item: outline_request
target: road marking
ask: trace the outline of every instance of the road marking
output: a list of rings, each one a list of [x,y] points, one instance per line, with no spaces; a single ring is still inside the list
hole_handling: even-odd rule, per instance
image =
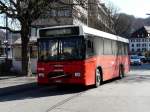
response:
[[[70,96],[70,97],[63,100],[57,103],[46,110],[46,112],[49,112],[58,107],[66,103],[67,102],[68,102],[73,99],[79,96],[81,96],[81,93],[82,95],[85,91],[77,93],[74,95]]]

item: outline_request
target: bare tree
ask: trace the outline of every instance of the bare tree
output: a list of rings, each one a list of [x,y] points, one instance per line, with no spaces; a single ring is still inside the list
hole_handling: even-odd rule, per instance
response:
[[[132,27],[133,23],[135,20],[134,16],[121,13],[115,16],[119,16],[118,17],[115,22],[115,28],[116,34],[122,36],[126,38],[129,38],[132,30]]]
[[[108,17],[113,20],[113,24],[112,28],[114,29],[114,33],[117,35],[118,35],[128,38],[130,35],[132,29],[132,25],[135,19],[134,16],[125,14],[123,13],[119,13],[119,11],[120,9],[111,2],[109,1],[107,4],[107,8],[108,6],[109,12],[110,12]]]
[[[117,14],[118,14],[120,9],[111,2],[109,0],[108,2],[107,0],[106,5],[108,9],[108,17],[109,27],[113,29],[114,30],[112,30],[115,35],[116,33],[115,28],[115,24],[118,18]]]
[[[0,28],[10,30],[8,31],[15,32],[19,32],[21,34],[22,50],[22,72],[23,74],[27,74],[28,70],[28,57],[27,55],[28,49],[29,35],[32,22],[33,22],[38,19],[41,14],[48,8],[50,9],[54,7],[56,5],[53,3],[57,2],[61,4],[68,5],[80,5],[85,6],[85,1],[88,1],[86,0],[75,0],[75,2],[68,2],[71,0],[0,0],[0,14],[6,14],[9,18],[18,20],[20,24],[20,30],[16,30],[9,27],[7,27],[1,26]]]

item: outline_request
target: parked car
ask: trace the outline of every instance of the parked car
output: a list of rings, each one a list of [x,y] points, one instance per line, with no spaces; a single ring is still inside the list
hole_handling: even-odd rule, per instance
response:
[[[130,64],[133,65],[141,65],[141,60],[139,56],[135,55],[131,55],[130,58]]]
[[[146,57],[144,56],[139,56],[142,63],[146,63],[147,61],[146,62]]]
[[[147,62],[146,58],[140,58],[141,62],[143,63],[147,63]]]
[[[150,63],[150,57],[148,57],[145,59],[146,63]]]

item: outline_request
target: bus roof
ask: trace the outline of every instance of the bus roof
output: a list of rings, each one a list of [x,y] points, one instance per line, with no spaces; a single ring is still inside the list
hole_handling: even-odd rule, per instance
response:
[[[83,30],[83,31],[85,34],[89,34],[102,37],[105,38],[113,40],[117,40],[122,42],[129,43],[129,40],[125,38],[115,35],[101,31],[96,29],[85,26],[82,26]]]
[[[80,35],[84,35],[88,34],[101,37],[113,40],[121,41],[122,42],[129,43],[129,40],[125,38],[115,35],[102,31],[96,29],[83,25],[66,25],[62,26],[56,26],[50,27],[40,28],[39,30],[49,29],[60,28],[75,27],[79,27],[80,33]]]

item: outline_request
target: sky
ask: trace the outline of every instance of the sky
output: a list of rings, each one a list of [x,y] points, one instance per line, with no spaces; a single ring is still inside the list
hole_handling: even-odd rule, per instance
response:
[[[115,6],[119,7],[120,11],[118,12],[123,12],[128,14],[130,15],[134,15],[135,17],[146,18],[150,16],[146,15],[148,12],[150,15],[150,0],[108,0],[111,1]],[[105,1],[109,1],[107,0],[102,0]]]
[[[109,1],[113,3],[114,5],[120,9],[119,12],[121,12],[126,13],[130,15],[134,15],[136,17],[141,18],[145,18],[150,17],[150,15],[145,15],[148,13],[150,14],[150,0],[99,0],[101,1],[105,2],[104,3]],[[5,22],[4,17],[0,17],[0,25],[4,25],[4,23],[5,25],[4,20]]]

